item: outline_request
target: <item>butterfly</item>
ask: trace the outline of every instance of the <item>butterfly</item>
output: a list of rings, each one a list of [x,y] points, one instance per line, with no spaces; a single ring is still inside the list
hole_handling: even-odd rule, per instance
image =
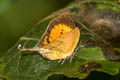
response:
[[[38,43],[34,48],[23,48],[20,50],[25,51],[36,51],[42,55],[42,57],[43,57],[50,60],[59,60],[64,59],[64,60],[71,57],[72,60],[74,53],[75,55],[75,50],[79,42],[80,36],[80,31],[78,27],[76,27],[72,19],[69,15],[70,14],[65,14],[60,16],[59,16],[54,19],[49,23],[48,27],[43,35],[41,39]]]

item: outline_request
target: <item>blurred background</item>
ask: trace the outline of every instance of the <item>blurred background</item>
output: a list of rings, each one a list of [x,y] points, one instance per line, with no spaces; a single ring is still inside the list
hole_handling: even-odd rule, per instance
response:
[[[31,28],[39,21],[43,18],[49,15],[53,12],[62,8],[69,4],[69,3],[74,0],[0,0],[0,59],[2,58],[3,54],[8,51],[8,49],[12,47],[19,39],[22,36]],[[118,75],[116,78],[107,74],[100,72],[92,72],[91,75],[85,80],[102,80],[100,79],[108,80],[116,80],[120,79],[120,78]],[[61,77],[61,80],[79,80],[76,78],[68,78],[65,76],[61,76],[59,74],[59,77]],[[55,76],[56,78],[56,75]]]
[[[0,56],[2,57],[3,54],[16,43],[16,40],[17,42],[22,35],[23,35],[32,27],[39,21],[43,18],[49,15],[53,12],[59,9],[64,7],[65,6],[70,2],[73,0],[0,0]]]

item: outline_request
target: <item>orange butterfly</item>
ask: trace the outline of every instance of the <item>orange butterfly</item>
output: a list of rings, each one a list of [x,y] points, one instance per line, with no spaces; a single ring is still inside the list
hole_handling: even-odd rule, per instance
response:
[[[74,51],[77,46],[78,43],[80,38],[80,31],[78,27],[76,27],[73,21],[69,15],[67,14],[60,16],[52,20],[49,25],[46,31],[44,32],[46,32],[43,36],[40,42],[38,42],[38,43],[34,48],[28,49],[30,48],[24,48],[20,50],[25,51],[27,50],[32,51],[36,51],[41,54],[44,58],[51,60],[56,60],[61,59],[59,60],[64,59],[65,61],[65,59],[73,56],[74,55]]]

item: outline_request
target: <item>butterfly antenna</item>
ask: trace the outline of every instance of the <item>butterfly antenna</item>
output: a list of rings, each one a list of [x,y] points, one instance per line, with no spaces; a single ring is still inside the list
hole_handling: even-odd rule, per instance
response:
[[[21,48],[23,49],[19,49],[22,51],[37,51],[33,48]]]

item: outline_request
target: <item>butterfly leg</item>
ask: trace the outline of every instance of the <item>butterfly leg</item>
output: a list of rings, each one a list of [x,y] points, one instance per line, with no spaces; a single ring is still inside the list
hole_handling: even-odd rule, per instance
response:
[[[86,45],[81,45],[79,44],[78,46],[74,51],[70,57],[70,62],[71,64],[73,57],[74,59],[74,56],[80,48],[85,46]]]
[[[61,59],[57,61],[59,62],[57,63],[59,63],[63,60]]]
[[[61,64],[63,65],[66,59],[63,59],[62,63]]]
[[[70,57],[70,62],[71,64],[73,57],[74,59],[74,55],[78,52],[76,51],[75,53],[74,51]]]

